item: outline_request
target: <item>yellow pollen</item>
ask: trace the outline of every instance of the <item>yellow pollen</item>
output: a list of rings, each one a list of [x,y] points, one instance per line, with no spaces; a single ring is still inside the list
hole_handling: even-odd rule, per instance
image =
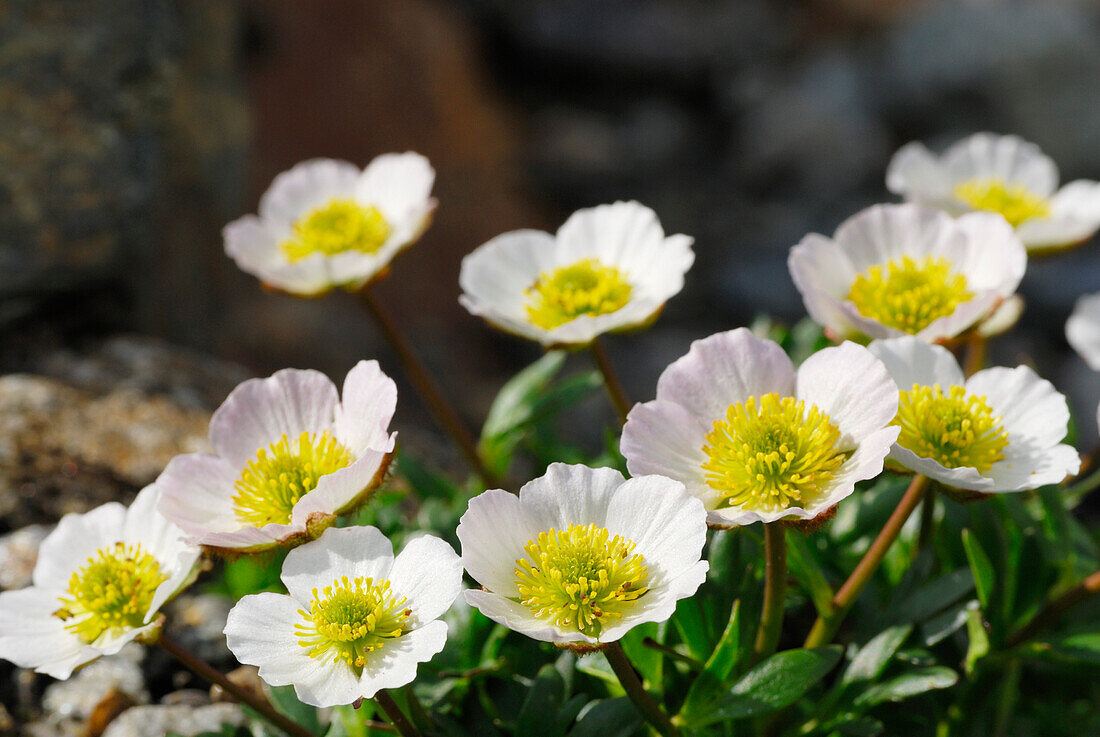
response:
[[[113,637],[143,626],[156,590],[167,578],[156,559],[138,544],[130,545],[119,542],[112,546],[98,550],[80,569],[72,574],[66,593],[59,598],[61,607],[52,614],[65,622],[65,628],[77,636],[86,644],[93,643],[105,634]]]
[[[243,524],[259,527],[270,523],[289,524],[293,508],[300,498],[315,488],[320,478],[347,466],[354,462],[354,456],[327,431],[315,435],[303,431],[292,445],[284,434],[279,441],[258,450],[255,459],[249,462],[234,486],[236,493],[232,499],[236,517]]]
[[[903,256],[884,265],[874,265],[856,277],[851,286],[848,298],[861,314],[882,324],[912,334],[918,333],[936,320],[952,314],[959,305],[973,298],[964,275],[954,271],[950,262],[942,257],[926,256],[919,259]]]
[[[725,418],[716,420],[702,447],[708,461],[702,464],[707,484],[722,494],[721,507],[735,507],[751,511],[773,513],[795,506],[805,508],[822,496],[837,469],[847,459],[847,454],[837,448],[841,432],[814,404],[807,409],[803,401],[770,393],[729,406]]]
[[[910,390],[901,392],[897,417],[892,424],[901,428],[897,443],[920,457],[934,460],[946,468],[973,467],[980,473],[986,472],[997,462],[1004,458],[1003,450],[1009,443],[1008,435],[983,396],[968,395],[962,386],[951,386],[945,394],[939,384],[924,386],[914,384]]]
[[[524,548],[529,558],[516,560],[515,574],[520,603],[529,608],[536,617],[550,622],[559,628],[598,638],[604,628],[631,609],[634,602],[648,591],[646,586],[648,573],[642,555],[633,553],[635,543],[618,535],[611,536],[607,529],[594,524],[582,525],[570,524],[566,530],[551,529],[528,541]]]
[[[360,676],[370,653],[382,647],[386,641],[403,635],[411,613],[405,597],[397,597],[391,590],[390,581],[359,577],[352,579],[345,576],[320,590],[313,588],[309,610],[297,610],[303,620],[294,626],[299,645],[307,650],[310,658],[331,658],[333,663],[344,662]]]
[[[551,272],[543,272],[527,291],[527,316],[531,323],[540,328],[553,329],[584,315],[596,316],[612,313],[622,308],[629,301],[632,289],[624,274],[616,268],[605,266],[595,259],[585,259],[568,266],[561,267]]]
[[[333,199],[325,205],[312,210],[294,223],[290,237],[280,243],[280,248],[287,259],[293,263],[317,253],[330,256],[347,252],[374,253],[386,242],[392,231],[384,216],[375,207],[361,205],[350,199]]]
[[[973,209],[999,213],[1014,227],[1034,218],[1047,218],[1050,214],[1050,208],[1047,200],[1030,192],[1023,185],[1011,185],[999,179],[971,180],[957,185],[954,191],[955,197]]]

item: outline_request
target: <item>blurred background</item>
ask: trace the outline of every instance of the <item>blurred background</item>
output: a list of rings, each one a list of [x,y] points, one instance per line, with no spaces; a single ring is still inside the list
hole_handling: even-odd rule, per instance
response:
[[[379,152],[417,150],[437,168],[438,217],[422,241],[399,258],[377,292],[473,426],[507,377],[540,354],[537,347],[494,332],[457,305],[461,256],[500,232],[523,226],[553,230],[576,208],[632,197],[656,209],[667,231],[695,235],[697,260],[684,289],[650,331],[608,341],[632,398],[652,399],[656,376],[696,338],[748,323],[761,312],[792,323],[805,314],[784,264],[788,250],[808,231],[830,232],[857,209],[885,199],[884,168],[896,147],[918,138],[937,150],[977,130],[1017,134],[1037,143],[1060,164],[1063,180],[1100,177],[1100,7],[1090,0],[525,0],[244,0],[5,0],[0,5],[0,371],[0,405],[0,528],[67,511],[42,504],[91,506],[113,486],[133,488],[152,479],[172,454],[202,446],[207,415],[239,380],[287,366],[319,368],[337,379],[359,358],[375,357],[397,378],[401,367],[353,297],[342,293],[307,301],[264,292],[222,254],[222,225],[254,209],[275,174],[308,157],[339,157],[363,166]],[[999,363],[1032,362],[1075,402],[1084,448],[1093,447],[1100,382],[1066,348],[1062,327],[1077,295],[1100,289],[1100,257],[1093,243],[1030,266],[1023,291],[1029,305],[1021,328],[993,348]],[[406,390],[396,419],[406,441],[444,448],[420,403]],[[602,396],[579,410],[595,436],[611,415]],[[80,492],[56,497],[37,493],[50,486]]]

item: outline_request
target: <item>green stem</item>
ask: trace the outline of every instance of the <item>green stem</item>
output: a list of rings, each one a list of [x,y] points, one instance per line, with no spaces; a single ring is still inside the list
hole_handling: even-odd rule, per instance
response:
[[[1006,737],[1018,699],[1022,668],[1021,661],[1017,658],[1013,658],[1008,663],[1004,677],[1002,681],[999,696],[996,707],[993,737]]]
[[[600,339],[596,338],[589,346],[595,362],[603,377],[605,386],[609,395],[610,399],[621,422],[625,424],[631,405],[623,387],[610,361],[606,348]]]
[[[921,514],[917,548],[918,552],[927,549],[931,544],[934,536],[936,519],[935,518],[936,496],[934,493],[926,494],[921,506]]]
[[[455,442],[471,467],[481,479],[486,487],[492,488],[498,486],[498,481],[488,469],[478,451],[473,435],[441,390],[386,311],[371,293],[369,284],[358,292],[359,296],[381,331],[397,354],[412,385],[439,425]]]
[[[268,722],[291,737],[317,737],[313,733],[277,711],[264,699],[232,682],[223,674],[185,649],[162,633],[157,643],[166,652],[198,676],[218,686],[240,702],[246,704]]]
[[[659,652],[671,659],[682,663],[694,671],[699,672],[703,671],[705,667],[704,663],[681,653],[671,647],[660,644],[656,640],[651,637],[644,637],[641,645]]]
[[[1078,584],[1051,601],[1045,606],[1025,625],[1009,636],[1006,642],[1007,647],[1011,648],[1024,643],[1057,621],[1065,611],[1088,598],[1092,595],[1100,592],[1100,571],[1096,571]]]
[[[832,640],[846,615],[881,563],[890,547],[900,534],[903,526],[924,497],[928,486],[928,477],[916,475],[896,508],[876,538],[843,585],[837,592],[833,601],[833,611],[828,615],[819,616],[805,642],[804,648],[814,648],[824,646]]]
[[[393,726],[401,737],[421,737],[419,732],[412,724],[386,690],[382,689],[375,694],[374,699],[389,719]]]
[[[754,647],[752,662],[756,663],[774,653],[777,647],[782,625],[787,581],[786,536],[785,528],[778,522],[764,524],[766,566],[764,595],[761,619]]]
[[[655,700],[645,690],[626,654],[617,641],[607,644],[602,650],[616,676],[629,697],[649,724],[665,737],[680,737],[681,733]]]

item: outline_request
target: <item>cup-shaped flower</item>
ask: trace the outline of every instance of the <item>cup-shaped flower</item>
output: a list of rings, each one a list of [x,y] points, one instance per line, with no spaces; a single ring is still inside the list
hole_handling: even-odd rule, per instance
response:
[[[233,390],[211,419],[209,435],[215,454],[185,454],[172,459],[158,480],[164,491],[159,509],[198,545],[240,553],[303,542],[316,536],[338,516],[362,503],[384,478],[397,436],[387,431],[396,406],[396,386],[374,361],[361,361],[346,375],[341,401],[334,384],[319,371],[284,369],[267,378],[248,380]]]
[[[1059,188],[1059,173],[1056,164],[1035,145],[1015,136],[978,133],[953,144],[939,157],[917,142],[909,143],[898,150],[887,169],[887,188],[903,198],[943,210],[954,215],[972,211],[989,211],[1002,215],[1013,227],[1030,252],[1068,247],[1089,239],[1100,227],[1100,183],[1084,180],[1075,181]]]
[[[289,595],[270,593],[245,596],[230,611],[225,629],[228,647],[241,663],[258,666],[261,679],[273,686],[293,685],[299,701],[320,707],[350,704],[361,698],[372,698],[379,690],[400,687],[415,679],[418,664],[427,661],[443,649],[449,629],[440,618],[461,591],[462,569],[459,557],[447,543],[429,534],[410,540],[395,558],[391,543],[377,528],[367,527],[330,528],[317,539],[289,552],[280,575]]]
[[[930,345],[909,336],[872,343],[868,349],[885,364],[901,392],[895,424],[901,431],[889,455],[890,460],[951,487],[982,492],[1008,492],[1026,490],[1058,482],[1079,470],[1080,460],[1075,448],[1060,442],[1066,436],[1069,414],[1065,398],[1029,367],[995,367],[981,370],[966,378],[952,354],[942,346]]]
[[[160,628],[158,609],[194,579],[201,550],[182,541],[182,532],[156,511],[160,489],[154,484],[143,489],[129,508],[112,501],[83,514],[67,514],[41,545],[30,588],[0,593],[0,658],[59,679],[67,679],[76,668],[103,655],[116,654],[124,645],[137,639],[155,640]]]
[[[1068,342],[1092,370],[1100,371],[1100,293],[1082,296],[1078,299],[1073,311],[1066,323],[1065,331]]]
[[[700,502],[688,495],[681,483],[654,475],[625,480],[617,470],[556,463],[550,465],[545,475],[524,485],[517,496],[501,490],[489,490],[471,500],[457,530],[464,567],[484,589],[465,591],[466,601],[492,620],[535,639],[565,645],[597,646],[618,640],[632,627],[647,622],[663,622],[673,614],[677,600],[693,595],[705,579],[708,563],[699,559],[706,536],[706,514]]]
[[[878,475],[899,430],[888,426],[897,411],[898,391],[883,365],[864,348],[853,343],[823,349],[806,360],[797,371],[784,351],[774,342],[756,337],[744,327],[695,341],[687,354],[669,365],[659,378],[656,399],[633,407],[623,430],[621,448],[631,474],[659,474],[678,480],[706,506],[710,525],[725,527],[780,520],[813,519],[852,493],[856,483]]]
[[[464,257],[460,274],[461,305],[498,328],[549,346],[585,346],[605,332],[627,330],[643,326],[656,319],[665,302],[683,288],[684,276],[694,260],[691,237],[679,234],[666,237],[654,211],[636,202],[620,202],[577,211],[553,235],[532,229],[503,233]]]
[[[400,251],[413,244],[428,226],[436,203],[430,196],[435,174],[427,160],[417,153],[381,154],[363,170],[348,162],[329,159],[309,159],[278,175],[260,199],[258,216],[249,214],[227,225],[223,232],[226,253],[245,271],[253,275],[270,288],[301,296],[319,295],[339,286],[355,290],[376,277]]]
[[[861,336],[874,339],[912,334],[930,343],[951,338],[977,325],[1015,292],[1026,268],[1026,251],[1004,219],[988,213],[973,213],[954,219],[944,213],[913,204],[871,206],[840,224],[833,239],[811,233],[791,250],[788,262],[791,274],[811,317],[837,338]]]

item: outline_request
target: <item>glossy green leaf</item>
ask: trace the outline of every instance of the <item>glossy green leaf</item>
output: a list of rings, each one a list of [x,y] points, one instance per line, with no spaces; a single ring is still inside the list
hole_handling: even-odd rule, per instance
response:
[[[995,575],[991,561],[971,531],[963,529],[962,534],[962,540],[973,577],[977,594],[983,608],[988,610],[995,583]]]
[[[691,714],[706,708],[706,704],[712,700],[735,669],[741,657],[740,638],[740,601],[734,601],[728,624],[716,647],[706,662],[703,670],[692,683],[681,711],[689,720]]]
[[[855,701],[856,705],[869,707],[887,701],[898,702],[929,691],[952,687],[958,680],[957,672],[945,667],[932,667],[908,672],[871,687],[864,691]]]
[[[638,710],[627,697],[619,697],[596,702],[583,712],[575,727],[569,733],[569,737],[627,737],[635,732],[642,720]]]
[[[515,733],[535,737],[559,737],[565,733],[557,718],[564,696],[565,688],[561,675],[553,664],[549,664],[541,667],[534,682],[528,691],[527,697],[517,717]]]
[[[267,698],[275,709],[315,734],[322,734],[322,729],[317,709],[298,700],[292,686],[266,687]]]
[[[865,681],[873,681],[879,677],[891,659],[913,630],[912,625],[904,625],[889,628],[878,634],[859,650],[848,665],[841,679],[842,685]]]
[[[818,613],[822,614],[831,610],[834,593],[826,578],[817,558],[817,554],[810,546],[808,536],[794,534],[787,536],[787,546],[788,562],[790,571],[803,587],[808,591]]]

